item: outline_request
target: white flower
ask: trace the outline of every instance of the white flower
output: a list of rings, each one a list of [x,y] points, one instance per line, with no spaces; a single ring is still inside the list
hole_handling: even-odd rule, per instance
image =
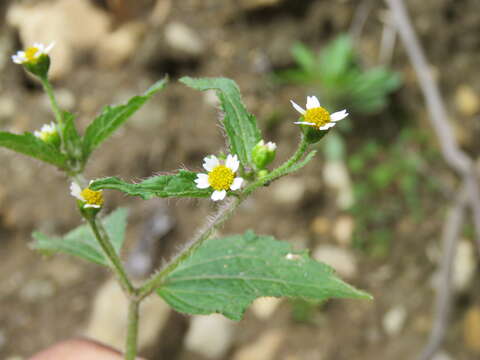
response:
[[[55,123],[51,122],[50,124],[45,124],[41,127],[40,131],[34,131],[34,136],[41,139],[41,140],[46,141],[48,138],[57,133],[57,128]]]
[[[240,163],[236,155],[228,155],[224,165],[220,163],[219,159],[216,156],[212,155],[211,156],[205,157],[203,165],[204,169],[207,170],[208,174],[202,174],[204,173],[197,174],[195,181],[197,188],[204,189],[211,187],[214,190],[210,198],[214,201],[223,200],[227,194],[227,190],[232,190],[232,191],[240,189],[244,179],[240,177],[235,177],[235,172],[238,170]]]
[[[268,151],[272,152],[276,150],[277,148],[277,147],[276,143],[272,142],[271,141],[266,144],[265,145],[263,138],[262,141],[261,139],[257,145],[262,146],[262,147],[265,146]]]
[[[321,107],[319,100],[316,96],[307,96],[306,110],[294,102],[295,101],[290,100],[292,105],[299,113],[303,115],[304,121],[295,122],[295,124],[299,124],[313,126],[320,130],[326,130],[336,125],[336,121],[337,122],[343,119],[349,115],[346,110],[339,111],[334,113],[330,114],[325,108]]]
[[[102,191],[95,191],[88,188],[88,187],[82,190],[80,186],[76,182],[72,182],[70,186],[70,191],[71,195],[84,203],[83,208],[101,208],[104,202],[103,197]],[[93,181],[90,181],[90,185],[91,183]]]
[[[15,54],[11,56],[14,63],[21,64],[29,63],[33,64],[43,55],[47,55],[51,51],[55,44],[54,41],[47,46],[40,43],[34,43],[34,45],[28,48],[24,51],[19,51]]]

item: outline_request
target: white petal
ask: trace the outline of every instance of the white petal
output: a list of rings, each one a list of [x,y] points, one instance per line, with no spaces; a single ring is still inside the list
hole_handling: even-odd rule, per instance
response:
[[[338,121],[343,119],[349,115],[345,109],[344,110],[336,112],[330,115],[331,120],[334,121]]]
[[[194,180],[197,186],[197,188],[204,189],[210,187],[210,185],[208,181],[208,175],[206,174],[197,174],[197,178]]]
[[[294,122],[294,124],[308,125],[312,126],[316,125],[314,123],[304,122]]]
[[[297,111],[303,115],[305,115],[306,111],[300,106],[297,104],[292,100],[290,100],[290,101],[292,105]]]
[[[56,43],[55,42],[51,42],[44,50],[44,53],[47,54],[52,50]]]
[[[276,143],[272,142],[268,142],[266,145],[268,150],[270,151],[274,151],[278,148],[277,147]]]
[[[223,200],[225,198],[226,194],[226,190],[222,190],[220,191],[216,190],[212,193],[211,198],[214,202],[215,201]]]
[[[309,109],[317,108],[320,107],[320,103],[317,97],[315,96],[307,96],[307,100],[306,107],[307,111]]]
[[[216,167],[220,164],[218,159],[216,156],[212,155],[209,156],[204,158],[204,162],[203,165],[204,169],[210,172]]]
[[[226,164],[225,165],[235,173],[238,169],[240,163],[238,159],[237,155],[228,155],[226,160]]]
[[[70,191],[71,195],[78,199],[82,201],[85,201],[81,194],[82,190],[79,185],[76,182],[72,182],[70,186]]]
[[[331,122],[319,128],[319,130],[328,130],[328,129],[333,127],[337,124],[335,123]]]
[[[100,208],[101,206],[102,205],[90,204],[86,204],[82,207],[87,208]]]
[[[230,187],[231,190],[237,190],[241,187],[243,182],[243,178],[239,177],[236,177]]]
[[[38,138],[41,138],[42,137],[42,133],[39,131],[34,131],[34,136]]]

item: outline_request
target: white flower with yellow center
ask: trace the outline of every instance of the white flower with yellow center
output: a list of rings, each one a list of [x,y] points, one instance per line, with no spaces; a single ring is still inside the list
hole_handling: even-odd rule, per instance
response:
[[[224,200],[228,190],[239,190],[243,182],[243,178],[234,176],[239,167],[240,163],[236,155],[228,155],[224,165],[220,163],[219,159],[216,156],[212,155],[211,156],[205,157],[203,165],[204,169],[208,171],[208,174],[198,173],[195,181],[197,188],[204,189],[211,187],[214,190],[210,198],[214,201]]]
[[[50,124],[45,124],[41,127],[40,131],[34,131],[34,136],[44,141],[48,141],[53,136],[57,135],[57,128],[55,123],[51,122]]]
[[[306,110],[291,100],[290,100],[292,105],[299,113],[303,115],[304,121],[295,122],[295,124],[299,124],[311,126],[315,127],[319,130],[327,130],[330,128],[335,126],[337,122],[343,119],[349,115],[346,110],[339,111],[334,113],[330,114],[325,108],[321,107],[319,100],[316,96],[307,96]]]
[[[84,203],[83,208],[101,208],[104,202],[103,195],[102,191],[95,191],[88,188],[88,187],[82,190],[80,186],[76,182],[72,182],[70,187],[71,195]]]
[[[25,63],[33,64],[37,63],[38,59],[43,55],[47,55],[51,51],[55,44],[53,41],[52,43],[47,46],[40,43],[36,43],[32,46],[23,51],[19,51],[14,55],[12,55],[12,59],[14,63],[19,64],[27,64]]]

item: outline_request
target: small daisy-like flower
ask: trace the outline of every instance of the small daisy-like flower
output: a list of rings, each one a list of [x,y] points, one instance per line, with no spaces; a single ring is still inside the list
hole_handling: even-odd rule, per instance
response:
[[[307,96],[306,110],[291,100],[290,100],[292,105],[299,113],[303,115],[304,121],[295,122],[295,124],[299,124],[311,126],[315,127],[319,130],[327,130],[337,124],[335,123],[343,119],[349,115],[346,110],[339,111],[334,113],[330,114],[325,108],[321,107],[319,100],[316,96]]]
[[[36,43],[32,46],[23,51],[19,51],[14,55],[12,55],[12,59],[14,63],[21,64],[36,64],[42,55],[47,55],[51,51],[55,44],[53,41],[52,43],[47,46],[39,43]]]
[[[239,190],[243,182],[243,178],[234,176],[239,167],[240,163],[236,155],[228,155],[224,165],[220,163],[219,159],[216,156],[212,155],[211,156],[205,157],[203,165],[204,169],[208,171],[208,174],[197,174],[195,181],[197,188],[204,189],[211,187],[214,190],[210,198],[214,201],[224,200],[228,190]]]
[[[56,124],[53,122],[49,123],[51,124],[45,124],[41,127],[40,131],[34,131],[34,136],[46,142],[47,142],[54,137],[58,135]]]
[[[253,147],[252,152],[252,158],[253,162],[258,169],[263,169],[267,165],[273,161],[275,157],[277,147],[275,143],[271,142],[265,143],[263,139],[262,139]]]
[[[97,208],[97,209],[101,208],[104,202],[103,195],[102,191],[96,191],[92,190],[88,187],[82,190],[80,186],[76,182],[72,182],[70,187],[71,195],[84,203],[83,207],[86,208]]]

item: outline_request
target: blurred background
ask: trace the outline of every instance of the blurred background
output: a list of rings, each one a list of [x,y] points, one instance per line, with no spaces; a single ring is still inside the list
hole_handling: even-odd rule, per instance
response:
[[[334,300],[320,306],[303,301],[265,299],[255,302],[238,324],[217,316],[188,317],[171,311],[159,298],[145,302],[140,334],[141,354],[149,359],[190,360],[274,360],[410,359],[421,353],[434,322],[435,289],[442,286],[438,270],[442,255],[441,235],[447,211],[458,191],[459,179],[443,160],[415,74],[383,0],[51,0],[0,1],[0,129],[15,132],[32,131],[53,120],[48,101],[38,84],[9,59],[12,53],[35,42],[57,42],[53,52],[51,73],[61,106],[78,115],[77,125],[81,132],[104,105],[122,103],[168,73],[172,82],[93,156],[87,170],[87,177],[118,176],[129,181],[184,167],[199,171],[203,156],[224,150],[224,139],[217,121],[219,108],[214,93],[198,93],[176,82],[178,76],[227,76],[238,82],[248,109],[257,116],[266,140],[278,143],[277,164],[293,152],[298,140],[297,114],[288,101],[292,99],[303,107],[307,95],[316,95],[330,112],[346,108],[351,114],[318,145],[319,156],[298,174],[281,180],[252,197],[222,230],[223,235],[251,229],[291,242],[297,249],[308,248],[316,259],[332,264],[342,278],[374,295],[375,301]],[[65,177],[56,169],[2,149],[0,180],[0,359],[23,360],[45,347],[72,336],[86,335],[122,348],[126,305],[119,290],[103,268],[62,255],[45,258],[29,249],[32,230],[61,235],[81,223]],[[449,112],[453,138],[474,161],[480,150],[475,138],[480,132],[480,2],[476,0],[410,0],[405,2]],[[130,209],[126,263],[131,274],[140,278],[190,237],[214,207],[210,201],[160,200],[142,201],[107,191],[105,214],[120,205]],[[462,227],[452,268],[453,304],[445,340],[435,360],[480,359],[480,305],[474,231],[469,218]]]

